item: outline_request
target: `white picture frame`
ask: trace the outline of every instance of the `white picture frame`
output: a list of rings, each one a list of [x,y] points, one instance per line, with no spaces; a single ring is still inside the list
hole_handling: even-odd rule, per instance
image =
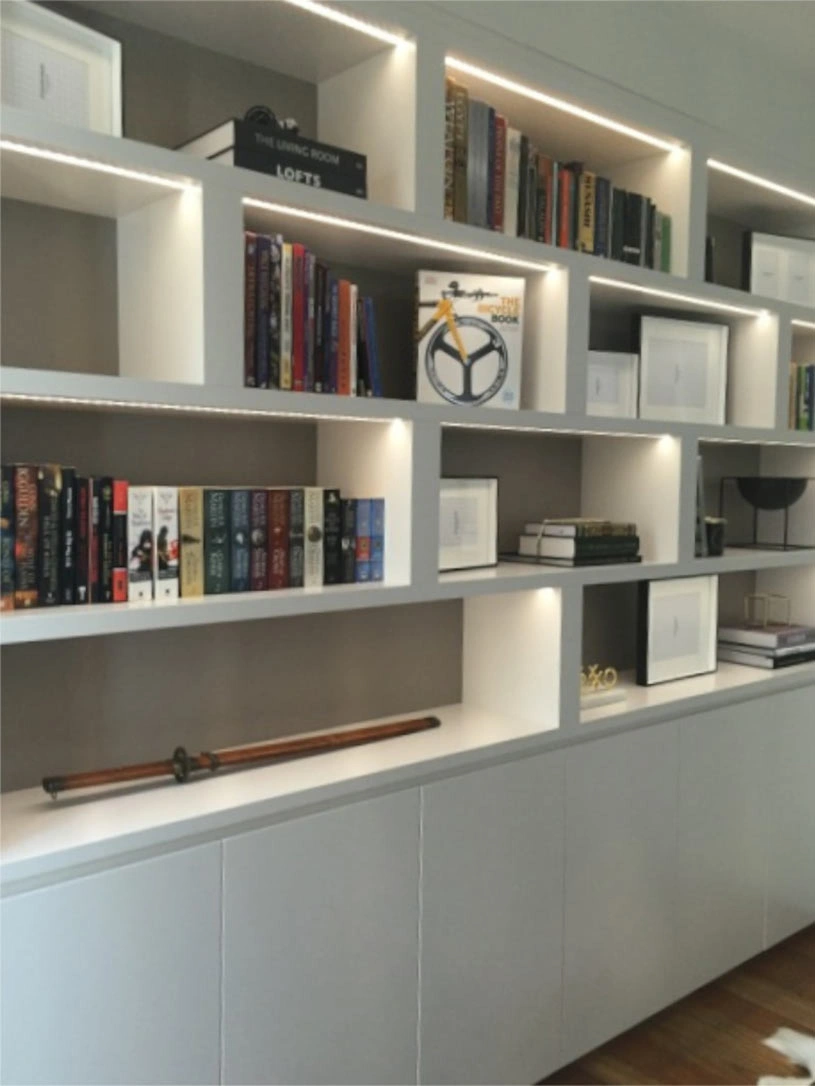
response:
[[[628,418],[637,418],[638,380],[639,358],[636,354],[605,351],[588,351],[586,413],[590,416]]]
[[[439,521],[439,572],[497,566],[498,500],[498,478],[443,478],[440,482]]]
[[[678,578],[640,583],[637,650],[637,684],[648,686],[717,671],[718,578],[714,576]]]
[[[724,424],[725,420],[729,329],[726,325],[648,316],[640,318],[639,418],[661,421]]]
[[[2,44],[2,78],[0,94],[3,106],[10,106],[66,124],[118,137],[122,136],[122,103],[121,46],[119,42],[28,0],[4,0],[0,29]]]
[[[757,233],[752,233],[749,237],[750,256],[749,275],[749,289],[751,293],[806,306],[815,306],[815,240],[809,239]]]

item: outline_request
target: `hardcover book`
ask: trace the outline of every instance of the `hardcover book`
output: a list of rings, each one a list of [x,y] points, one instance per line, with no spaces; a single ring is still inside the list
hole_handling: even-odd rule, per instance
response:
[[[92,480],[87,477],[77,477],[76,483],[77,495],[77,535],[76,558],[76,576],[75,580],[76,600],[78,604],[90,603],[91,577],[91,540]]]
[[[517,129],[508,127],[506,137],[506,151],[504,201],[504,233],[513,237],[518,235],[518,208],[520,173],[521,134]]]
[[[372,516],[371,503],[369,499],[358,499],[356,503],[356,558],[355,567],[357,583],[371,582],[371,534]]]
[[[38,575],[38,606],[57,606],[60,602],[60,512],[62,481],[61,469],[58,465],[49,464],[38,466],[38,494],[37,501],[39,518],[37,571]]]
[[[579,227],[577,241],[577,247],[580,252],[595,253],[595,221],[596,175],[589,171],[583,171],[580,176],[579,183]]]
[[[62,485],[60,515],[60,600],[62,604],[71,605],[77,601],[76,583],[77,579],[77,482],[75,468],[65,466],[62,470]]]
[[[370,578],[372,582],[384,582],[385,556],[385,500],[381,498],[370,499]]]
[[[342,565],[342,583],[351,584],[356,581],[356,511],[357,503],[355,499],[341,499],[341,520],[342,530],[341,543]]]
[[[357,322],[358,288],[356,284],[349,283],[348,320],[349,360],[349,394],[355,397],[358,393],[358,326]]]
[[[230,504],[229,491],[221,488],[204,488],[204,582],[206,595],[228,593],[230,589],[231,563],[230,554]]]
[[[290,503],[290,492],[282,487],[268,491],[269,547],[269,564],[268,585],[269,589],[282,589],[290,587],[289,569],[290,527],[289,523]]]
[[[179,487],[180,580],[180,593],[183,598],[198,597],[204,595],[204,492],[202,486]]]
[[[316,282],[316,258],[312,252],[306,251],[304,265],[305,339],[305,368],[304,385],[305,391],[314,391],[315,385],[315,351],[316,329],[316,300],[315,296]]]
[[[275,389],[280,388],[281,340],[281,303],[282,257],[283,239],[279,234],[271,238],[270,261],[269,314],[268,322],[269,332],[269,387]]]
[[[304,586],[305,545],[305,493],[303,488],[291,488],[289,494],[289,587],[299,588]]]
[[[450,220],[454,219],[454,159],[455,137],[455,83],[451,78],[445,78],[445,119],[444,142],[444,218]]]
[[[90,602],[95,603],[100,602],[100,531],[101,487],[102,479],[92,477],[89,481],[91,499],[90,506],[89,557],[89,586]]]
[[[268,492],[264,489],[253,489],[250,496],[250,590],[255,591],[265,591],[269,586],[268,557]]]
[[[121,480],[113,480],[113,528],[112,532],[113,548],[113,562],[112,585],[114,602],[127,602],[129,593],[128,562],[128,482]]]
[[[323,584],[330,585],[342,583],[342,510],[340,502],[340,490],[326,487],[323,492],[324,501],[323,506]]]
[[[292,245],[285,242],[282,247],[281,262],[280,342],[280,388],[289,391],[292,387],[292,279],[293,275],[292,252]]]
[[[292,243],[292,316],[291,320],[292,336],[292,382],[291,386],[294,391],[304,391],[306,371],[306,334],[307,306],[305,281],[306,249],[302,244]]]
[[[325,189],[365,199],[367,195],[366,183],[354,175],[339,170],[326,167],[304,169],[298,160],[290,156],[282,154],[273,154],[232,148],[212,157],[212,161],[253,170],[275,176],[279,179],[308,185],[312,187]]]
[[[98,528],[99,580],[98,594],[99,602],[108,603],[113,602],[113,478],[104,477],[94,481],[95,492],[98,484],[99,520]]]
[[[257,235],[256,240],[257,253],[256,316],[255,349],[255,381],[257,388],[270,388],[269,344],[270,323],[271,267],[272,239],[266,235]]]
[[[177,599],[179,594],[179,532],[178,509],[178,487],[158,486],[154,488],[154,571],[155,597],[157,601]]]
[[[128,601],[133,602],[144,602],[153,599],[153,556],[154,546],[153,523],[153,488],[149,486],[131,486],[127,493]]]
[[[232,592],[240,592],[249,591],[251,586],[250,571],[250,533],[251,529],[250,490],[235,487],[230,492],[231,559],[230,587]]]
[[[336,392],[340,395],[351,395],[351,322],[350,317],[351,295],[351,283],[343,278],[338,285],[338,340],[337,385]]]
[[[3,465],[2,470],[2,480],[0,494],[0,610],[13,610],[15,603],[15,585],[14,552],[15,543],[14,524],[15,517],[14,504],[14,467]]]
[[[323,510],[324,504],[323,487],[304,487],[304,572],[303,579],[304,587],[311,588],[322,586],[323,582],[324,556],[323,537]]]
[[[248,387],[255,387],[257,383],[256,368],[257,299],[257,235],[246,231],[245,236],[244,267],[244,384]]]
[[[455,221],[467,223],[468,219],[468,194],[467,190],[468,170],[468,130],[469,106],[467,89],[459,84],[454,84],[454,168],[453,191],[453,208]]]

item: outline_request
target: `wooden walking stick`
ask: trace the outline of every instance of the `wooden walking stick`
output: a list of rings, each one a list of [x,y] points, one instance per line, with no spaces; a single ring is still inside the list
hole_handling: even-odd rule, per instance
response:
[[[202,752],[193,756],[182,747],[177,747],[169,759],[108,769],[43,778],[42,784],[45,791],[55,799],[62,791],[165,777],[174,777],[178,783],[185,783],[193,773],[206,771],[212,773],[222,768],[252,766],[279,759],[356,746],[439,727],[441,722],[437,717],[429,716],[358,728],[339,730],[311,736],[296,737],[244,747],[225,748],[214,752]]]

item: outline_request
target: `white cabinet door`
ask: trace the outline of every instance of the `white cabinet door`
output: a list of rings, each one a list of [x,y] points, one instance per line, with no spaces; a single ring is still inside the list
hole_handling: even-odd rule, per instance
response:
[[[416,1081],[417,1051],[419,832],[418,790],[412,790],[305,817],[236,837],[224,843],[224,1081],[228,1083],[408,1083]]]
[[[767,779],[771,757],[767,716],[773,699],[759,699],[682,720],[679,727],[679,799],[677,877],[677,963],[680,991],[689,992],[760,952],[763,946],[767,852]]]
[[[815,690],[810,686],[767,701],[768,711],[765,726],[769,729],[770,744],[778,756],[775,774],[769,775],[764,787],[765,808],[770,826],[768,877],[767,945],[772,945],[815,921]]]
[[[563,839],[563,752],[555,752],[523,761],[489,768],[423,788],[421,1007],[421,1083],[500,1083],[536,1081],[558,1065],[561,1000]]]
[[[10,1083],[217,1083],[219,1078],[220,954],[220,846],[214,843],[4,899],[0,935],[2,955],[2,1081]]]
[[[565,857],[563,1062],[568,1062],[670,1003],[676,992],[674,937],[678,744],[676,723],[669,723],[576,746],[566,750],[566,852]]]

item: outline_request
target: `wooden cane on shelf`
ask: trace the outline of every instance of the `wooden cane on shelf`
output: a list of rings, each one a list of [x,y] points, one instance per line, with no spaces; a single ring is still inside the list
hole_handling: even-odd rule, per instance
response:
[[[110,769],[77,773],[43,778],[42,784],[45,791],[55,799],[63,791],[173,776],[178,783],[185,783],[193,773],[206,771],[212,773],[222,768],[253,766],[283,758],[293,757],[356,746],[440,727],[440,719],[430,716],[358,728],[339,730],[311,736],[297,737],[243,747],[226,748],[216,751],[190,754],[182,747],[177,747],[171,758],[160,761],[134,764]]]

